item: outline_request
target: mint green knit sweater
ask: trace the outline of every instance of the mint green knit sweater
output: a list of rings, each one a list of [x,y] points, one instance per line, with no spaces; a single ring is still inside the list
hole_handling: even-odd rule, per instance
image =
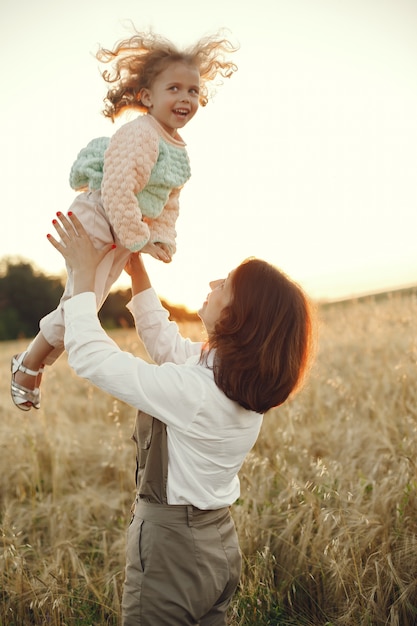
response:
[[[94,139],[79,153],[70,173],[70,184],[73,189],[80,191],[101,189],[101,196],[105,212],[120,242],[131,251],[139,251],[149,241],[153,243],[160,242],[167,244],[173,255],[176,249],[176,235],[175,226],[179,211],[179,197],[180,189],[191,176],[189,161],[184,141],[171,137],[151,115],[143,115],[121,127],[111,139],[104,137]]]

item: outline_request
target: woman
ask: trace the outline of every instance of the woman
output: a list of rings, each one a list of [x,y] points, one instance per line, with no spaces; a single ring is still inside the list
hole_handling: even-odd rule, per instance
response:
[[[128,306],[134,317],[137,330],[154,362],[150,364],[119,349],[103,330],[97,318],[94,285],[96,267],[111,248],[96,250],[75,215],[59,215],[59,221],[53,221],[61,242],[48,235],[50,242],[64,257],[73,274],[74,295],[65,305],[65,341],[69,363],[76,373],[114,396],[138,409],[134,438],[137,446],[137,496],[133,518],[128,533],[126,574],[122,604],[123,626],[225,625],[227,609],[239,581],[241,558],[237,537],[229,508],[239,496],[238,471],[257,438],[265,411],[282,403],[299,385],[309,361],[311,340],[311,319],[308,301],[300,288],[275,268],[261,260],[249,259],[230,272],[227,278],[210,283],[211,291],[198,313],[209,337],[204,345],[180,337],[176,324],[170,322],[152,287],[140,255],[133,253],[126,268],[132,279],[132,299]]]

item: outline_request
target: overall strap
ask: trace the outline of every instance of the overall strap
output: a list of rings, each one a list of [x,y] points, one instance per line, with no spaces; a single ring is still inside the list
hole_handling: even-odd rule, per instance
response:
[[[166,492],[168,469],[168,454],[166,425],[159,420],[146,413],[139,410],[137,414],[134,432],[132,438],[135,442],[136,446],[136,479],[137,497],[147,502],[161,504],[167,504],[167,497]]]

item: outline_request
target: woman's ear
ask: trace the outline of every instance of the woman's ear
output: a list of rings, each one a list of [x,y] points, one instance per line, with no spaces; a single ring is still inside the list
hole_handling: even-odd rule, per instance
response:
[[[145,107],[150,108],[152,107],[152,102],[151,95],[149,89],[145,88],[143,88],[140,92],[140,98],[141,102]]]

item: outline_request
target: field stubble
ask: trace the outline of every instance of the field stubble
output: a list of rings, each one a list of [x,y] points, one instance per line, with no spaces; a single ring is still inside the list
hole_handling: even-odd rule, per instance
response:
[[[237,626],[283,624],[333,626],[409,626],[417,622],[417,477],[414,453],[417,447],[417,301],[414,294],[397,294],[382,300],[353,301],[319,309],[319,347],[316,361],[304,389],[284,406],[267,413],[259,440],[241,470],[241,496],[233,509],[244,558],[242,581],[230,611],[230,624]],[[135,411],[74,376],[63,356],[44,376],[42,409],[25,414],[13,408],[9,395],[9,356],[23,349],[27,341],[1,343],[0,416],[0,626],[16,626],[34,624],[115,626],[120,623],[120,601],[123,578],[125,533],[134,492],[134,447],[130,440]],[[111,334],[122,348],[143,356],[143,349],[133,331],[119,330]],[[200,327],[189,328],[197,338]]]

